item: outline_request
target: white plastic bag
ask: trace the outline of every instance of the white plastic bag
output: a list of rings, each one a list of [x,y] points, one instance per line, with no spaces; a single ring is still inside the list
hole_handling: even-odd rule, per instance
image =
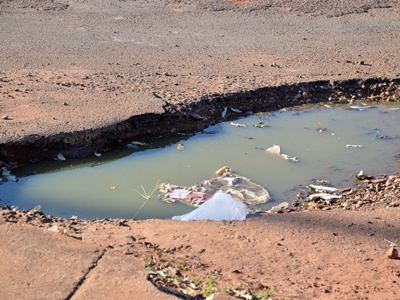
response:
[[[172,220],[213,220],[217,221],[228,220],[245,220],[247,213],[247,206],[243,203],[234,199],[230,195],[220,192],[222,193],[216,193],[211,199],[207,201],[198,208],[189,213],[180,216],[176,216],[172,217]]]

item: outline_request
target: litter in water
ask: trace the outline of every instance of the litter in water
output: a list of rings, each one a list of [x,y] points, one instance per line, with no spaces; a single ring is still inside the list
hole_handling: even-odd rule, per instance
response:
[[[191,187],[186,187],[164,183],[158,186],[158,190],[164,195],[159,196],[161,200],[169,203],[173,203],[177,200],[182,202],[191,206],[197,207],[209,201],[216,193],[221,192],[229,195],[235,199],[247,205],[250,211],[255,212],[260,211],[258,204],[266,203],[270,201],[271,197],[267,190],[261,186],[256,184],[246,177],[233,173],[229,167],[226,166],[219,169],[216,173],[217,176],[209,180],[205,180]]]
[[[180,143],[176,144],[176,146],[177,150],[182,151],[184,150],[184,145],[181,143]]]
[[[308,186],[311,193],[312,191],[313,193],[318,192],[327,192],[334,193],[340,191],[336,188],[327,186],[315,185],[311,184]]]
[[[397,135],[392,136],[386,135],[377,135],[376,137],[380,139],[394,139],[400,137]]]
[[[363,170],[362,170],[356,175],[356,179],[361,180],[363,180],[368,179],[368,180],[373,178],[373,176],[367,175],[364,174]]]
[[[147,144],[142,142],[136,141],[132,141],[131,143],[127,144],[127,147],[131,149],[138,148],[140,146],[147,146]]]
[[[270,127],[270,125],[268,124],[264,124],[263,122],[259,122],[253,125],[253,127],[259,128]]]
[[[308,196],[307,200],[323,199],[324,200],[339,199],[343,197],[340,195],[334,195],[326,193],[315,193],[317,194],[312,194]]]
[[[7,181],[17,182],[18,179],[17,178],[15,175],[11,174],[10,170],[9,170],[5,167],[2,168],[2,172],[1,176]],[[0,180],[1,182],[1,178]]]
[[[226,106],[223,110],[222,115],[221,113],[222,118],[225,118],[227,114],[227,108]]]
[[[63,161],[67,160],[66,159],[60,152],[57,156],[56,160]]]
[[[350,106],[350,109],[356,110],[363,111],[364,109],[358,106]]]
[[[292,157],[286,154],[282,154],[281,151],[280,146],[278,145],[273,145],[273,146],[265,150],[266,153],[276,154],[279,155],[290,162],[296,163],[300,160],[296,157]]]
[[[242,113],[242,111],[238,109],[232,108],[231,109],[232,111],[236,113]]]
[[[231,122],[230,125],[238,127],[247,127],[247,125],[245,124],[233,122]]]
[[[177,216],[172,217],[172,220],[213,220],[217,221],[228,220],[245,220],[247,213],[247,206],[240,201],[236,200],[230,195],[226,194],[222,192],[218,192],[208,201],[202,205],[198,208],[189,213],[183,215]]]

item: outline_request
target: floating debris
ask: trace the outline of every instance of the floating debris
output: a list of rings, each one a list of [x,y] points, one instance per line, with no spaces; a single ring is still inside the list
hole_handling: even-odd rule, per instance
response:
[[[366,179],[368,180],[373,178],[373,176],[367,175],[364,174],[362,169],[356,176],[356,179],[360,180],[364,180]]]
[[[290,162],[296,163],[300,160],[296,157],[292,157],[286,154],[282,154],[281,151],[280,146],[278,145],[273,145],[273,146],[265,150],[266,153],[269,153],[279,155]]]
[[[233,173],[229,167],[225,166],[216,171],[217,177],[202,181],[193,186],[189,187],[174,185],[167,183],[163,183],[158,186],[158,190],[164,194],[159,197],[159,199],[165,202],[172,203],[177,200],[189,205],[196,207],[209,200],[218,192],[222,192],[231,196],[235,199],[242,202],[247,205],[252,212],[259,211],[257,205],[270,201],[271,197],[266,189],[254,183],[249,179],[243,176]]]
[[[309,192],[314,193],[322,192],[326,192],[335,193],[340,191],[336,188],[328,186],[316,185],[310,184],[309,186],[308,184]]]
[[[394,139],[400,137],[397,135],[393,136],[383,135],[376,135],[377,138],[382,139]]]
[[[136,148],[140,146],[147,146],[147,144],[142,142],[136,141],[132,141],[131,143],[127,144],[128,148]]]
[[[281,155],[284,159],[289,161],[290,162],[295,163],[299,162],[299,159],[296,157],[291,157],[285,154],[281,154]]]
[[[135,149],[139,147],[135,145],[134,145],[130,143],[131,144],[127,144],[127,147],[131,149]]]
[[[101,157],[101,154],[96,152],[93,154],[97,157]]]
[[[319,132],[324,132],[328,129],[326,128],[320,127],[315,129]]]
[[[247,212],[247,208],[245,204],[235,199],[230,195],[222,192],[218,192],[208,201],[202,205],[198,208],[186,214],[172,217],[172,220],[213,220],[217,221],[230,220],[242,220],[246,219]]]
[[[242,111],[238,109],[232,108],[231,109],[232,111],[236,113],[242,113]]]
[[[66,159],[60,152],[57,156],[56,160],[63,161],[67,160]]]
[[[349,147],[356,148],[360,148],[363,146],[361,145],[352,144],[348,144],[344,147],[349,148]]]
[[[178,143],[177,145],[176,143],[176,149],[180,151],[183,151],[184,149],[184,145],[182,143]]]
[[[262,122],[260,122],[253,125],[253,127],[259,128],[270,127],[270,125],[269,124],[265,124]]]
[[[312,194],[307,197],[307,200],[311,200],[320,199],[327,200],[338,199],[342,198],[342,195],[336,195],[325,193],[315,193],[317,194]]]
[[[221,113],[223,119],[224,118],[225,118],[227,114],[227,108],[226,106],[223,110],[222,115]]]
[[[266,152],[279,155],[281,154],[280,151],[280,146],[278,145],[273,145],[273,146],[265,150],[265,152]]]
[[[18,180],[16,176],[11,174],[11,171],[6,168],[7,167],[2,167],[2,172],[1,176],[6,180],[8,181],[17,182]]]
[[[355,110],[362,111],[365,109],[358,106],[350,106],[350,109]]]
[[[230,125],[238,127],[247,127],[247,125],[245,124],[232,122],[231,121]]]

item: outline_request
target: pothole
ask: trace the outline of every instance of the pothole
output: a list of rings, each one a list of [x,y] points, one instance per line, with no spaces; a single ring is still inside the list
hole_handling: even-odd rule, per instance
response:
[[[61,217],[76,215],[80,218],[168,218],[191,211],[193,208],[178,201],[171,205],[158,200],[159,191],[154,189],[157,184],[162,182],[189,187],[215,176],[214,171],[225,165],[268,190],[273,200],[259,208],[265,211],[279,203],[295,201],[313,179],[328,181],[338,189],[355,186],[354,178],[362,169],[366,174],[395,173],[398,169],[399,133],[393,124],[397,124],[400,118],[399,105],[394,104],[350,100],[341,92],[329,102],[322,102],[317,105],[297,106],[274,111],[248,115],[242,110],[244,105],[222,107],[219,120],[225,120],[194,135],[180,136],[154,140],[149,145],[141,140],[129,141],[120,152],[95,152],[88,160],[72,159],[66,154],[61,155],[66,161],[54,160],[17,169],[14,173],[20,178],[18,183],[7,183],[1,187],[3,201],[9,205],[16,205],[22,209],[28,209],[40,204],[46,213]],[[307,102],[313,91],[299,88],[296,95],[290,98],[290,102]],[[275,145],[280,145],[282,152],[295,160],[286,159],[282,156],[271,155],[265,151]],[[24,177],[33,173],[37,175]]]

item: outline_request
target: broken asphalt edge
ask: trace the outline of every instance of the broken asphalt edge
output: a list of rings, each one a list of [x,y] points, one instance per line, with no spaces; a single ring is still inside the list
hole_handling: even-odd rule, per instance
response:
[[[187,105],[172,105],[165,101],[163,107],[164,113],[150,113],[135,115],[124,121],[94,129],[49,135],[30,135],[18,140],[10,140],[0,144],[0,159],[3,163],[22,164],[35,162],[45,159],[57,157],[60,152],[65,158],[83,158],[108,148],[119,147],[134,139],[147,141],[162,136],[172,136],[178,133],[193,134],[230,117],[221,115],[225,107],[229,107],[241,110],[243,114],[264,111],[273,111],[288,107],[311,103],[329,102],[342,98],[354,100],[375,101],[400,101],[400,97],[391,94],[400,84],[400,78],[391,78],[374,77],[366,79],[354,79],[335,81],[331,80],[306,82],[264,87],[253,90],[238,91],[234,93],[214,94],[202,98]],[[298,91],[307,91],[303,97]]]

